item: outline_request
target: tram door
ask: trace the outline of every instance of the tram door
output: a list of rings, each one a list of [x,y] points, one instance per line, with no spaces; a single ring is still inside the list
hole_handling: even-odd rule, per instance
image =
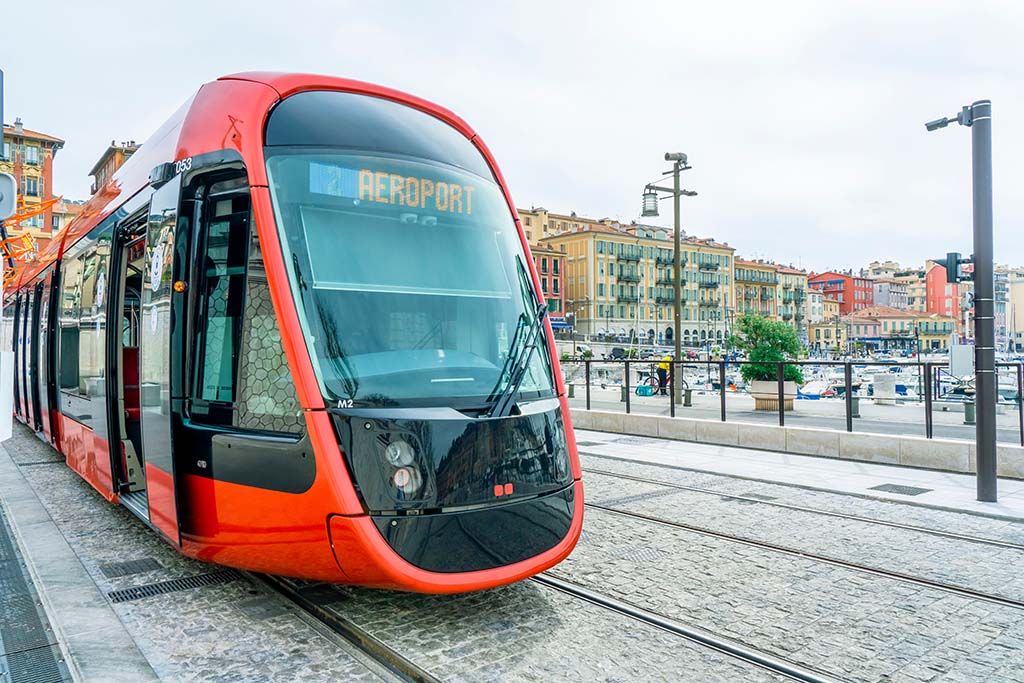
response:
[[[141,412],[142,456],[144,464],[150,521],[174,543],[180,545],[180,534],[173,446],[171,436],[171,365],[179,363],[180,359],[172,359],[172,335],[182,333],[184,318],[173,300],[174,282],[182,277],[180,271],[187,265],[187,225],[179,231],[177,218],[181,178],[179,174],[152,195],[147,227],[141,298],[141,326],[139,334],[139,384]]]
[[[28,317],[28,341],[26,345],[26,386],[30,397],[31,413],[31,420],[30,424],[36,432],[43,428],[39,389],[39,364],[40,316],[45,282],[41,281],[36,285],[32,294],[31,313]]]

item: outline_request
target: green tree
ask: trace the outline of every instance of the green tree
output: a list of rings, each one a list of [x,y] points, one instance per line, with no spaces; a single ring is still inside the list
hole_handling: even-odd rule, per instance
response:
[[[774,381],[777,377],[776,363],[794,359],[799,355],[801,348],[800,343],[793,328],[783,322],[770,320],[762,316],[748,314],[740,317],[736,323],[736,332],[730,340],[734,346],[746,352],[748,360],[754,362],[741,366],[741,375],[746,382],[759,381]],[[798,366],[787,363],[784,367],[784,380],[803,384],[803,376]]]

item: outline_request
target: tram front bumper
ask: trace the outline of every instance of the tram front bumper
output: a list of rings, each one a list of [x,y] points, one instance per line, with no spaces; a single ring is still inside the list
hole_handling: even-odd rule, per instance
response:
[[[493,587],[524,579],[555,565],[570,553],[579,538],[583,515],[583,483],[577,480],[560,490],[542,496],[464,511],[423,515],[391,516],[330,516],[328,526],[336,560],[348,579],[358,584],[418,592],[439,593],[463,592]]]

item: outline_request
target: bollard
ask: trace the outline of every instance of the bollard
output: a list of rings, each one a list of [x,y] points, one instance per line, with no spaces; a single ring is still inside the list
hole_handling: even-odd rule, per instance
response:
[[[855,395],[851,395],[851,417],[856,418],[860,418],[861,416],[859,410],[859,396]]]
[[[575,396],[575,385],[571,383],[569,384],[568,385],[568,397],[570,398],[574,398]]]
[[[684,398],[683,407],[692,407],[692,389],[688,388],[684,388]]]
[[[963,424],[968,425],[976,425],[976,403],[972,401],[964,403],[964,419]]]
[[[620,402],[627,402],[627,389],[625,385],[620,385]]]

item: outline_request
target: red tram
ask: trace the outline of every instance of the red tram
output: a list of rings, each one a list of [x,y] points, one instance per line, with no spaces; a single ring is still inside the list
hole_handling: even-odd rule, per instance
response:
[[[82,213],[18,276],[3,303],[3,348],[16,352],[15,414],[65,455],[68,464],[105,497],[130,509],[186,555],[223,565],[333,582],[437,593],[477,590],[523,579],[556,564],[572,550],[581,532],[583,507],[581,475],[553,339],[523,230],[501,174],[481,138],[454,113],[410,95],[357,81],[306,75],[247,72],[208,83],[183,105],[86,205]]]

